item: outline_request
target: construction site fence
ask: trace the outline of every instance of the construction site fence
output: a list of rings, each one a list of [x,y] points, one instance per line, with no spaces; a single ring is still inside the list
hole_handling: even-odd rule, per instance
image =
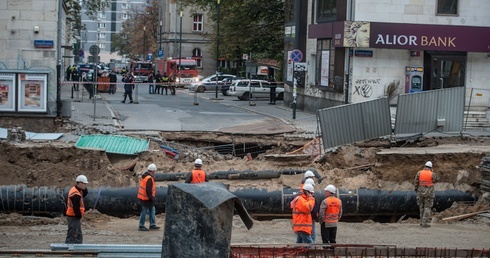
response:
[[[361,245],[303,245],[299,244],[295,246],[291,245],[284,246],[276,245],[255,245],[251,246],[237,245],[232,245],[230,258],[309,258],[344,257],[490,257],[490,249],[467,249],[445,248],[429,248],[425,247],[411,248],[402,248],[389,245],[383,246]]]

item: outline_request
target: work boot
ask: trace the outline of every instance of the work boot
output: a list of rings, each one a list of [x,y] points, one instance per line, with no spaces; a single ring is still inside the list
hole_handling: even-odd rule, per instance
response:
[[[144,227],[140,226],[138,230],[141,231],[148,231],[148,229],[147,228],[143,226]]]
[[[133,101],[128,102],[131,103],[133,103]]]
[[[125,103],[125,101],[121,101],[121,103]]]
[[[149,229],[156,230],[160,229],[160,227],[155,225],[153,225],[149,227],[151,228]]]

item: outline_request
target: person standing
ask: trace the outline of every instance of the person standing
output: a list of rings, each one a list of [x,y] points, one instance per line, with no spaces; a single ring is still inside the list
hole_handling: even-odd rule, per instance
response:
[[[156,85],[155,86],[155,92],[153,93],[158,94],[160,94],[160,89],[163,87],[161,86],[162,80],[162,76],[160,72],[161,71],[158,71],[154,78],[155,80]]]
[[[163,90],[165,90],[165,95],[168,95],[168,91],[169,83],[170,80],[166,72],[165,71],[162,77],[162,96],[163,94]]]
[[[124,98],[122,102],[123,103],[125,103],[127,97],[129,97],[130,103],[133,103],[132,93],[134,88],[134,77],[128,72],[124,78],[121,80],[125,83],[124,86],[125,91],[124,94]]]
[[[139,226],[139,231],[149,231],[144,225],[146,220],[147,213],[149,217],[149,229],[160,229],[160,227],[156,225],[155,213],[155,209],[156,187],[154,180],[154,174],[157,169],[155,164],[152,163],[148,166],[147,171],[143,174],[141,178],[137,197],[140,201],[142,208],[140,215]]]
[[[148,77],[149,89],[149,94],[154,94],[155,90],[153,82],[154,82],[154,78],[153,73],[150,73]]]
[[[109,84],[109,89],[108,93],[111,94],[115,94],[115,86],[117,82],[117,76],[115,72],[113,71],[112,70],[109,76],[110,86]]]
[[[76,183],[69,191],[67,201],[67,209],[65,214],[67,217],[68,225],[68,229],[65,244],[83,244],[83,236],[81,226],[81,220],[85,213],[84,197],[88,195],[88,191],[87,187],[88,181],[87,177],[83,175],[79,175],[76,179]]]
[[[277,83],[274,78],[275,77],[271,77],[270,82],[269,80],[270,88],[270,100],[269,105],[275,105],[276,103],[276,93]]]
[[[73,70],[71,72],[71,77],[72,81],[77,82],[79,81],[80,77],[78,70],[76,67],[76,65],[73,65]],[[75,91],[79,91],[79,84],[77,83],[73,83],[74,92]]]
[[[313,243],[312,236],[312,219],[311,212],[313,211],[315,203],[314,194],[314,187],[310,184],[304,184],[302,191],[299,196],[295,197],[291,203],[290,202],[290,207],[292,211],[292,227],[297,237],[296,243]]]
[[[185,180],[185,183],[199,183],[208,182],[208,179],[206,174],[204,170],[202,170],[202,164],[203,164],[201,159],[196,159],[194,163],[194,170],[193,168],[192,172],[188,173]]]
[[[304,173],[304,177],[301,182],[299,190],[300,189],[302,189],[307,179],[312,179],[312,181],[315,176],[313,172],[309,170]]]
[[[319,221],[321,225],[321,232],[322,242],[325,244],[332,244],[336,243],[336,238],[338,223],[342,215],[342,203],[340,199],[335,196],[336,191],[336,187],[333,185],[326,185],[328,186],[324,189],[326,197],[320,204],[319,217]]]
[[[423,170],[417,172],[415,179],[415,186],[417,205],[419,206],[420,220],[421,220],[420,225],[422,227],[430,227],[429,223],[435,195],[434,188],[434,184],[437,180],[437,176],[432,169],[433,165],[431,161],[427,161]]]

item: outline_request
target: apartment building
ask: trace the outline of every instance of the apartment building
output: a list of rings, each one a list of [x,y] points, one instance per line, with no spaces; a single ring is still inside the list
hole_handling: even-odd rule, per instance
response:
[[[474,90],[480,90],[486,94],[490,93],[488,82],[490,78],[490,0],[356,0],[328,0],[294,1],[287,1],[295,5],[296,15],[291,16],[286,26],[286,40],[285,63],[289,63],[285,71],[286,91],[293,92],[293,66],[295,62],[291,58],[292,51],[302,53],[303,59],[296,63],[304,63],[307,70],[304,83],[297,88],[297,108],[312,111],[347,103],[355,103],[378,98],[392,94],[397,94],[457,87],[465,87],[467,92]],[[472,103],[472,108],[477,106],[487,111],[489,104],[487,98],[480,98],[482,103]],[[292,94],[285,94],[287,104],[293,101]],[[470,96],[468,92],[466,99],[467,104]],[[396,97],[391,102],[396,104]]]

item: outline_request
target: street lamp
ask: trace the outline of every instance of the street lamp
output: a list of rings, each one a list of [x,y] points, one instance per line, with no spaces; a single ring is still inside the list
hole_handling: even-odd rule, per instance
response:
[[[219,62],[220,64],[219,57],[219,31],[220,13],[220,0],[217,0],[217,27],[216,46],[216,57],[217,61],[216,66],[216,77],[215,75],[216,81],[215,97],[217,100],[218,96],[218,76]]]
[[[144,31],[144,40],[143,38],[144,46],[143,61],[146,61],[146,27],[145,25],[143,29]]]
[[[163,22],[161,19],[159,24],[160,26],[160,35],[159,44],[160,42],[159,46],[159,50],[162,50],[162,32]]]
[[[182,19],[183,15],[182,8],[182,0],[181,0],[180,5],[181,3],[180,10],[180,32],[179,49],[179,61],[178,72],[179,84],[181,84],[181,71],[182,49]]]

